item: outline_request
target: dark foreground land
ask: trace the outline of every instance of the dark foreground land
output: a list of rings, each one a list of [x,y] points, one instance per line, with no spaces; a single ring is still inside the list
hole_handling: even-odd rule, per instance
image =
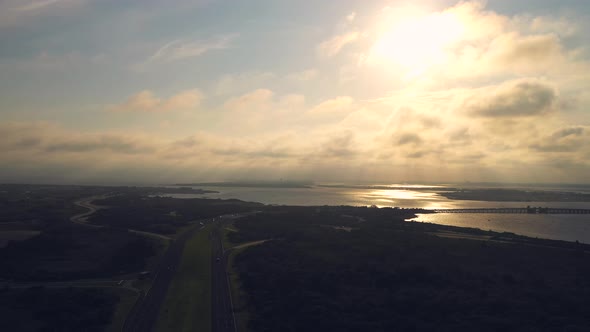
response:
[[[425,210],[385,208],[267,206],[234,200],[190,199],[185,200],[154,196],[159,188],[4,185],[0,185],[0,233],[7,241],[0,244],[0,331],[138,331],[193,330],[205,326],[218,331],[315,331],[590,331],[590,245],[529,238],[512,234],[404,221]]]
[[[404,221],[413,211],[389,209],[337,208],[277,208],[234,222],[238,232],[229,232],[229,238],[236,243],[271,239],[266,242],[247,248],[236,255],[234,262],[246,303],[235,310],[248,313],[249,331],[576,331],[588,331],[590,327],[590,246],[566,242],[536,240],[518,236]]]
[[[3,331],[19,331],[23,332],[38,331],[104,331],[111,321],[116,303],[119,301],[118,293],[105,289],[68,288],[62,289],[39,287],[32,287],[24,289],[6,289],[0,290],[0,307]]]
[[[179,199],[159,197],[161,193],[205,193],[206,191],[189,188],[116,187],[27,185],[0,185],[0,300],[1,331],[137,331],[148,332],[154,329],[160,318],[162,304],[168,295],[169,289],[184,251],[185,242],[212,220],[207,217],[252,210],[264,205],[233,200]]]

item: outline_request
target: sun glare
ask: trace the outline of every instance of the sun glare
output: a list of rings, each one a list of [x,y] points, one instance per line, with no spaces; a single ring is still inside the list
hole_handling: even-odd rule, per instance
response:
[[[381,26],[377,40],[371,49],[369,58],[371,62],[386,66],[400,67],[406,76],[418,76],[432,66],[446,63],[449,48],[460,39],[464,32],[464,26],[455,14],[443,13],[406,16],[388,17],[387,22]]]

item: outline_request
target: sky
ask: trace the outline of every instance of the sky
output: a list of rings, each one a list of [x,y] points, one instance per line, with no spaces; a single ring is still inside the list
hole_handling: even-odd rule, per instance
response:
[[[152,184],[176,182],[254,180],[300,180],[322,182],[531,182],[590,183],[590,35],[590,4],[585,0],[392,1],[346,0],[291,1],[283,0],[169,0],[0,0],[0,182],[108,184]]]

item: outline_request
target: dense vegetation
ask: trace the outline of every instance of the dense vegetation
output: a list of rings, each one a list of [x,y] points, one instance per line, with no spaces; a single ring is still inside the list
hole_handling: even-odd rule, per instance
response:
[[[78,186],[70,185],[38,185],[16,184],[0,184],[0,223],[11,222],[24,222],[34,224],[40,227],[62,221],[66,221],[75,214],[86,210],[74,204],[76,200],[92,196],[113,194],[128,195],[138,197],[156,194],[172,194],[176,193],[187,194],[201,194],[215,192],[205,190],[189,188],[137,187]]]
[[[90,220],[91,222],[118,228],[127,228],[143,230],[157,233],[170,234],[174,233],[177,227],[185,226],[191,221],[206,218],[215,217],[220,215],[252,211],[254,209],[264,207],[258,203],[250,203],[237,200],[191,199],[178,199],[167,197],[148,197],[137,194],[126,194],[107,198],[94,202],[97,204],[108,205],[110,209],[99,210]]]
[[[109,277],[114,275],[143,269],[147,258],[156,253],[151,241],[123,230],[109,229],[94,229],[74,224],[65,224],[48,229],[36,237],[23,241],[10,243],[6,248],[0,249],[0,278],[19,280],[60,280],[84,278]]]
[[[85,210],[74,205],[74,201],[80,198],[106,192],[105,187],[58,186],[38,185],[18,185],[0,184],[0,223],[13,222],[21,222],[35,225],[39,228],[62,221],[67,221],[73,214]]]
[[[251,331],[553,331],[587,331],[590,327],[590,302],[590,255],[586,245],[570,244],[557,248],[548,245],[562,242],[536,242],[532,239],[525,240],[505,234],[489,233],[493,240],[483,241],[440,237],[432,235],[441,230],[465,231],[448,227],[402,221],[408,211],[389,209],[347,209],[277,208],[273,211],[238,220],[235,225],[240,231],[229,235],[236,242],[269,239],[273,240],[248,248],[235,258],[235,267],[239,274],[251,319],[249,325]],[[472,231],[477,235],[488,232]],[[344,226],[335,228],[327,227],[331,225]]]
[[[32,331],[103,331],[110,322],[115,306],[119,300],[118,296],[112,291],[101,289],[67,288],[57,288],[53,289],[40,287],[35,287],[27,289],[0,290],[0,317],[3,331],[19,331],[23,332]]]

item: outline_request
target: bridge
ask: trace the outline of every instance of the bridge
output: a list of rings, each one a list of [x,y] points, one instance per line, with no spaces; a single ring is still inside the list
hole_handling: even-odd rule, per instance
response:
[[[590,214],[590,209],[557,208],[539,207],[528,207],[524,208],[483,208],[461,209],[433,209],[434,212],[439,213],[471,213],[486,214],[490,213],[517,214]]]

